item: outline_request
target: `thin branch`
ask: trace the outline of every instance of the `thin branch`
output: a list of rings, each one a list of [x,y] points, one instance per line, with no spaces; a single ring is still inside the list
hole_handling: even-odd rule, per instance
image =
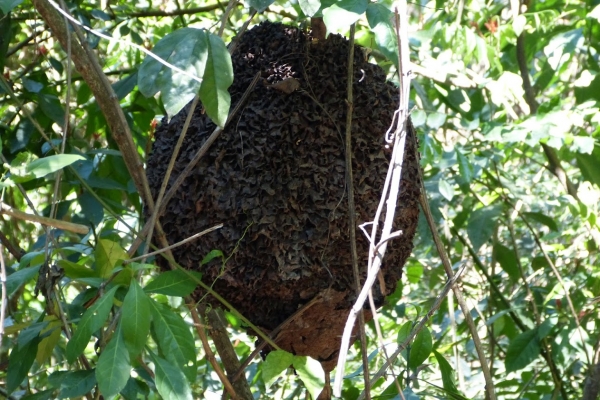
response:
[[[0,202],[0,214],[5,214],[18,219],[32,222],[36,222],[45,225],[81,234],[87,234],[89,231],[89,227],[79,224],[69,222],[26,213],[11,207],[4,203]]]
[[[240,362],[233,346],[229,338],[229,334],[227,330],[222,311],[220,308],[213,308],[204,313],[208,319],[209,325],[208,330],[226,371],[228,377],[233,377],[240,368]],[[241,399],[248,400],[253,400],[253,396],[248,383],[247,379],[232,380],[232,384],[238,395]]]
[[[158,209],[157,213],[160,214],[165,210],[168,203],[177,191],[181,185],[213,143],[219,136],[224,129],[217,127],[201,147],[196,153],[193,158],[179,175],[166,193]],[[226,128],[228,124],[245,103],[259,79],[261,73],[257,73],[255,77],[234,109],[230,113],[225,125]],[[134,241],[128,252],[130,256],[134,254],[141,243],[147,236],[151,226],[148,220],[144,226],[140,234]]]
[[[375,382],[386,374],[387,370],[393,363],[403,350],[404,351],[410,343],[423,328],[433,315],[437,311],[448,294],[455,284],[458,279],[462,274],[465,267],[464,267],[450,279],[446,283],[443,289],[437,297],[434,303],[428,312],[412,330],[404,342],[399,345],[397,349],[384,363],[377,373],[373,376],[372,381]],[[357,400],[363,400],[365,394],[363,391]]]
[[[0,244],[4,245],[14,258],[18,261],[20,261],[22,255],[26,253],[18,246],[14,244],[0,231]]]
[[[192,241],[204,235],[214,231],[223,227],[223,224],[221,223],[189,237],[174,244],[169,246],[144,255],[128,259],[123,261],[123,264],[125,264],[145,259],[145,258],[163,253],[171,250],[182,245]]]
[[[196,309],[193,299],[187,298],[186,300],[186,304],[191,313],[195,328],[201,341],[206,357],[219,377],[224,386],[226,391],[236,400],[238,397],[234,388],[218,363],[213,352],[208,343],[208,340],[201,320]]]
[[[138,191],[149,208],[153,210],[153,201],[151,197],[149,187],[137,149],[133,141],[129,127],[124,114],[120,106],[118,98],[108,80],[103,73],[96,56],[84,40],[78,41],[80,34],[77,25],[73,24],[74,32],[70,33],[60,13],[61,11],[52,0],[33,0],[34,5],[63,47],[66,48],[69,34],[72,38],[72,48],[73,62],[93,93],[114,138],[122,154],[125,163]],[[73,21],[71,16],[65,13],[61,14]]]
[[[215,10],[222,7],[222,3],[218,3],[214,4],[204,6],[186,9],[181,9],[169,11],[155,10],[150,10],[130,13],[119,15],[117,16],[121,17],[131,17],[135,18],[154,17],[164,17],[179,16],[202,13]]]
[[[355,24],[351,24],[348,46],[349,46],[347,64],[347,108],[346,121],[345,144],[345,159],[348,202],[349,231],[350,235],[350,246],[352,261],[352,266],[356,295],[358,297],[361,291],[360,274],[358,264],[358,259],[356,239],[356,212],[354,194],[354,186],[352,164],[352,122],[353,110],[354,44]],[[362,306],[358,314],[359,328],[364,376],[365,391],[367,394],[367,399],[370,399],[369,364],[364,313]]]
[[[400,187],[406,135],[406,122],[408,115],[408,102],[410,86],[410,77],[408,73],[408,60],[409,56],[407,28],[408,23],[407,18],[406,0],[400,0],[400,11],[396,10],[396,33],[398,40],[400,93],[399,94],[399,111],[397,123],[393,139],[393,150],[392,155],[379,205],[373,222],[368,261],[367,277],[359,294],[349,314],[342,337],[335,379],[335,384],[333,392],[336,397],[341,397],[341,389],[350,339],[357,316],[360,312],[377,277],[387,248],[387,242],[383,243],[376,252],[379,216],[384,204],[387,206],[386,215],[381,234],[381,240],[387,240],[392,230],[395,213]],[[402,17],[402,24],[398,22]]]
[[[4,255],[4,247],[0,242],[0,283],[2,291],[1,297],[0,314],[0,348],[2,348],[2,344],[5,332],[4,329],[4,324],[6,315],[7,305],[7,290],[6,281],[7,279],[5,262]]]

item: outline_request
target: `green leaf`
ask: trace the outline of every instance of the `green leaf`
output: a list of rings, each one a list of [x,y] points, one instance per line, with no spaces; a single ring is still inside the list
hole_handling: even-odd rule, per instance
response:
[[[398,332],[397,342],[398,344],[399,345],[405,342],[407,338],[408,338],[410,334],[412,329],[412,325],[413,325],[411,321],[406,321],[400,328]]]
[[[113,304],[113,297],[118,287],[115,286],[96,301],[84,314],[79,322],[71,340],[67,343],[66,352],[67,361],[72,364],[79,355],[83,352],[89,341],[93,333],[100,329],[106,320]]]
[[[433,343],[430,331],[427,327],[423,327],[423,328],[416,336],[410,349],[409,360],[409,367],[414,369],[421,365],[428,357],[431,353],[433,347]]]
[[[62,330],[62,322],[52,315],[53,316],[46,316],[43,321],[48,322],[48,326],[40,331],[40,337],[43,337],[38,346],[38,350],[36,354],[36,361],[41,365],[49,359],[53,352],[61,336]]]
[[[40,108],[44,114],[52,120],[57,124],[62,127],[65,121],[65,112],[59,100],[56,96],[52,95],[44,94],[40,94],[37,96]]]
[[[198,92],[207,114],[217,125],[223,126],[226,120],[230,104],[230,97],[227,89],[233,81],[233,70],[229,53],[225,45],[219,37],[198,29],[190,28],[183,28],[171,33],[160,40],[153,49],[153,53],[190,75],[185,75],[162,64],[148,55],[138,70],[138,84],[140,92],[149,98],[160,91],[167,112],[171,117],[190,101]]]
[[[106,278],[110,277],[114,269],[120,262],[129,258],[124,249],[117,243],[108,239],[100,239],[94,251],[96,262],[96,269],[98,277]]]
[[[321,7],[321,1],[319,0],[299,0],[299,4],[301,9],[306,16],[311,17],[315,15],[319,10]]]
[[[65,276],[71,279],[88,278],[94,277],[97,275],[95,271],[88,267],[65,259],[62,259],[57,262],[58,266],[64,270]]]
[[[494,252],[495,256],[503,270],[507,273],[513,282],[517,282],[520,277],[520,273],[515,252],[502,244],[498,242],[494,244]]]
[[[440,179],[438,182],[438,188],[441,195],[449,201],[451,201],[454,196],[454,188],[444,179]]]
[[[181,370],[167,361],[149,352],[155,365],[155,382],[158,393],[165,399],[172,400],[191,400],[192,398],[191,390],[188,382],[185,376]]]
[[[451,392],[458,393],[455,381],[455,371],[444,357],[444,356],[435,350],[432,350],[440,367],[440,371],[442,376],[443,387],[447,392]]]
[[[472,181],[473,175],[473,168],[470,163],[467,157],[457,148],[456,151],[460,176],[463,183],[468,184]]]
[[[223,127],[227,119],[230,107],[231,100],[230,95],[227,89],[233,82],[233,69],[230,55],[225,44],[219,36],[208,34],[208,55],[202,83],[201,83],[199,95],[207,114],[218,126]]]
[[[195,375],[195,345],[193,337],[187,325],[179,315],[172,312],[168,307],[150,299],[150,307],[152,314],[152,326],[155,339],[164,357],[170,362],[175,365],[189,367],[183,369],[186,374],[191,380]]]
[[[285,351],[281,350],[277,350],[269,353],[266,359],[263,364],[262,373],[263,379],[265,383],[267,390],[275,381],[286,369],[292,365],[294,359],[294,355]]]
[[[147,293],[155,293],[173,296],[185,297],[189,295],[193,292],[197,285],[186,272],[177,269],[161,273],[144,287],[144,291]],[[199,279],[203,276],[195,271],[188,271]]]
[[[202,259],[201,264],[201,265],[205,265],[207,264],[214,259],[218,257],[223,258],[224,256],[221,250],[212,250]]]
[[[5,15],[9,13],[10,11],[19,5],[24,1],[22,0],[0,0],[0,8]]]
[[[551,218],[539,212],[525,212],[522,214],[546,226],[551,230],[553,231],[558,232],[558,226],[556,222]]]
[[[380,51],[398,67],[398,45],[396,32],[394,26],[394,14],[385,5],[378,3],[369,3],[366,10],[367,21],[371,29],[375,36],[375,41]]]
[[[414,264],[410,263],[412,264],[406,266],[406,276],[409,282],[412,283],[418,283],[423,275],[423,266],[424,265],[416,263]]]
[[[312,358],[304,356],[294,356],[293,361],[293,366],[300,378],[311,395],[313,399],[316,399],[324,387],[325,381],[325,373],[320,363]]]
[[[476,253],[481,247],[485,243],[491,238],[497,221],[502,212],[502,207],[495,205],[481,208],[474,211],[470,216],[467,228],[468,236],[473,246],[473,249]]]
[[[537,328],[523,332],[511,340],[506,352],[505,367],[507,372],[511,372],[520,370],[524,368],[536,359],[540,353],[540,348]]]
[[[331,6],[323,10],[323,20],[329,32],[340,32],[349,29],[350,25],[356,22],[367,9],[368,0],[342,0],[336,2]]]
[[[260,13],[261,13],[268,7],[276,1],[274,0],[249,0],[249,5]]]
[[[97,364],[96,373],[96,377],[100,391],[105,398],[109,398],[119,393],[125,386],[130,376],[130,372],[131,368],[129,354],[123,339],[122,334],[121,323],[119,325],[110,341],[101,353]]]
[[[19,287],[30,280],[39,272],[40,266],[24,268],[17,271],[8,276],[6,280],[6,287],[8,297],[12,296]]]
[[[38,336],[23,345],[19,345],[14,347],[9,357],[8,368],[6,379],[6,390],[8,394],[12,393],[21,383],[25,379],[35,360],[37,352],[37,348],[40,340]]]
[[[132,279],[130,287],[128,292],[124,299],[122,307],[122,317],[121,322],[123,333],[123,339],[130,353],[131,358],[135,358],[140,354],[144,347],[149,333],[151,317],[149,302],[148,298],[136,280]]]
[[[68,372],[61,378],[60,389],[58,396],[59,399],[76,398],[82,397],[93,389],[96,384],[95,368],[90,370],[83,370]]]
[[[40,178],[57,171],[80,160],[85,160],[84,156],[73,154],[60,154],[58,155],[53,155],[38,159],[31,162],[26,166],[25,170],[28,174],[32,174],[36,178]]]

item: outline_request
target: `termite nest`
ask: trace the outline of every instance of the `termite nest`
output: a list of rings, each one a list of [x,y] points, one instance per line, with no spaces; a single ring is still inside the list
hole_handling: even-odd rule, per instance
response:
[[[243,34],[232,56],[234,81],[230,89],[233,109],[258,73],[261,77],[237,113],[171,199],[160,219],[169,243],[173,244],[222,222],[222,228],[173,250],[174,257],[184,268],[201,272],[203,280],[254,324],[269,333],[309,302],[310,306],[276,335],[275,342],[284,350],[318,359],[328,371],[335,365],[344,324],[356,296],[350,247],[345,151],[348,41],[339,35],[331,35],[325,40],[317,40],[302,30],[280,24],[263,23]],[[385,149],[385,136],[398,106],[398,89],[386,80],[385,72],[378,66],[368,63],[357,45],[354,57],[352,135],[353,172],[357,223],[373,221],[379,203],[389,163],[390,151]],[[401,230],[403,235],[389,243],[380,278],[373,289],[376,305],[383,305],[384,297],[394,291],[412,247],[419,211],[418,155],[412,126],[407,134],[400,190],[393,231]],[[146,166],[152,194],[156,197],[189,109],[189,104],[169,121],[165,119],[156,131],[154,144]],[[171,185],[216,127],[198,104],[170,179]],[[357,226],[357,245],[361,281],[365,280],[369,242]],[[293,77],[299,84],[291,93],[274,89],[274,84]],[[219,307],[216,299],[197,288],[193,296]],[[225,255],[201,266],[201,260],[215,248]],[[159,256],[157,262],[164,270],[169,268],[167,262]],[[366,306],[365,313],[369,320],[372,316]]]

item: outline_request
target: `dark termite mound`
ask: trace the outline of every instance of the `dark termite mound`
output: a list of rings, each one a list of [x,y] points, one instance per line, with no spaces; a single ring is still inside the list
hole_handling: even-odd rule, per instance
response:
[[[235,77],[230,91],[234,107],[259,71],[262,77],[246,102],[173,197],[160,219],[170,243],[175,243],[216,224],[223,223],[223,228],[173,250],[174,256],[186,268],[202,272],[204,280],[254,324],[270,332],[313,299],[312,304],[276,335],[276,343],[285,350],[318,359],[328,371],[334,366],[345,321],[355,297],[349,237],[344,148],[348,43],[345,38],[333,35],[326,40],[317,41],[299,29],[279,24],[262,23],[243,35],[232,57]],[[375,215],[389,162],[384,137],[398,103],[398,92],[378,66],[367,63],[361,49],[357,46],[354,61],[354,110],[352,122],[352,142],[356,211],[358,224],[371,221]],[[374,295],[378,306],[383,303],[384,295],[393,292],[402,274],[402,267],[410,254],[418,217],[418,157],[412,127],[407,136],[401,188],[394,230],[403,230],[403,235],[389,244],[382,270],[385,289],[375,284]],[[188,112],[189,106],[158,128],[146,172],[154,197],[158,193],[166,168]],[[172,175],[171,182],[177,177],[215,128],[199,106],[196,110]],[[357,228],[357,241],[361,279],[366,276],[368,241]],[[276,89],[273,84],[290,78],[296,79],[300,86],[291,93]],[[228,261],[215,260],[202,267],[199,262],[213,249],[221,249]],[[206,294],[198,289],[193,296],[199,299]],[[166,261],[159,258],[158,264],[167,269]],[[205,301],[218,305],[209,295]]]

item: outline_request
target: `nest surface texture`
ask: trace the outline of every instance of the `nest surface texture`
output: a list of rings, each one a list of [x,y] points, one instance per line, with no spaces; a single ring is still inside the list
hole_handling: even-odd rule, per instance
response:
[[[160,219],[169,242],[174,243],[222,222],[223,228],[173,250],[174,256],[185,268],[200,271],[204,280],[254,324],[269,333],[310,301],[310,306],[277,333],[276,343],[285,350],[317,359],[329,370],[335,365],[345,320],[356,297],[350,247],[344,145],[347,105],[346,98],[348,43],[344,37],[332,35],[326,40],[317,41],[299,29],[279,24],[262,23],[243,35],[233,55],[234,81],[230,89],[233,107],[240,100],[256,74],[261,73],[260,80],[243,106],[205,155],[171,200]],[[352,137],[353,166],[357,223],[372,221],[382,192],[391,151],[385,149],[384,135],[391,122],[398,103],[398,92],[379,67],[366,62],[362,51],[357,46],[354,61]],[[413,129],[408,130],[402,179],[394,229],[403,231],[402,236],[390,242],[382,268],[384,290],[377,283],[374,292],[377,305],[382,305],[385,295],[393,292],[402,273],[402,267],[410,254],[418,217],[418,158]],[[157,195],[175,144],[178,139],[188,111],[189,105],[168,122],[164,121],[158,129],[147,166],[147,174],[153,195]],[[170,181],[178,176],[216,127],[197,106]],[[368,241],[357,228],[357,245],[362,282],[366,276]],[[271,85],[293,77],[300,85],[289,94]],[[201,260],[213,249],[220,249],[226,257],[201,266]],[[193,295],[199,299],[206,294],[198,289]],[[209,296],[205,299],[216,306],[218,301]],[[158,259],[160,266],[168,268],[164,260]]]

